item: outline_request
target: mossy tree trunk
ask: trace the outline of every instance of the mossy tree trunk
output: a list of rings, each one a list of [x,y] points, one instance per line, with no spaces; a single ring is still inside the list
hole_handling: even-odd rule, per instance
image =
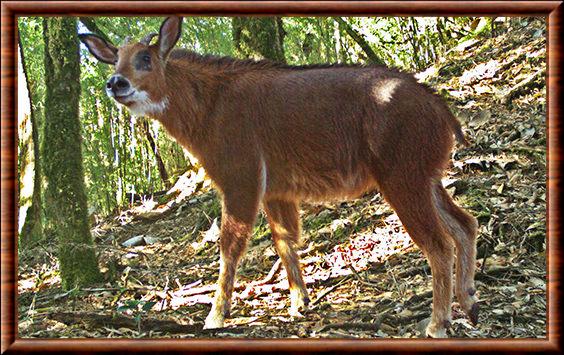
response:
[[[77,22],[75,18],[52,17],[44,19],[46,96],[45,111],[44,139],[42,150],[43,164],[46,181],[45,202],[46,225],[59,243],[58,254],[63,289],[70,289],[95,283],[101,280],[87,217],[87,204],[85,191],[79,115],[80,79],[79,46],[77,35]]]
[[[282,19],[278,17],[234,17],[232,23],[233,39],[237,54],[242,57],[259,59],[264,58],[279,62],[285,62],[284,45],[283,47],[285,33],[283,26]]]

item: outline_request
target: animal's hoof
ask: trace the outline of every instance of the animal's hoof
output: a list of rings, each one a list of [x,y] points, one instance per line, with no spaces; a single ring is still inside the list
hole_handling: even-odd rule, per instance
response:
[[[220,315],[210,313],[207,317],[205,321],[204,328],[202,329],[212,329],[223,328],[224,326],[224,317]]]
[[[457,295],[460,305],[470,320],[473,325],[476,325],[478,321],[478,315],[479,311],[477,291],[474,287],[468,288],[466,293],[462,293]]]
[[[427,328],[426,332],[427,338],[448,338],[447,332],[446,328],[432,329]]]
[[[309,297],[299,292],[291,293],[291,305],[289,311],[289,315],[293,317],[304,317],[303,313],[307,312],[309,309],[308,304],[309,306],[310,301]]]
[[[288,312],[288,313],[291,317],[298,318],[303,318],[304,316],[304,314],[298,310],[294,309],[291,308]]]
[[[442,322],[434,323],[430,318],[426,318],[418,323],[417,328],[420,332],[422,338],[448,338],[447,329],[450,328],[451,324],[450,320],[445,320]]]
[[[444,322],[442,327],[437,324],[433,324],[430,318],[426,318],[420,321],[419,321],[416,328],[420,333],[420,338],[448,338],[447,331],[447,327],[451,324],[448,320]]]
[[[477,325],[478,321],[479,311],[479,307],[478,303],[474,303],[472,306],[470,311],[468,315],[469,315],[470,320],[473,325]]]
[[[307,302],[301,303],[297,305],[292,305],[289,310],[289,315],[293,317],[297,317],[300,318],[304,317],[304,314],[309,310],[308,306],[309,300]]]

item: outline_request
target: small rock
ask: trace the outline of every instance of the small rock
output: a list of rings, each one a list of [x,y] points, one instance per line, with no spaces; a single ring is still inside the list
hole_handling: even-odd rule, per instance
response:
[[[122,246],[127,247],[131,247],[135,246],[144,245],[145,243],[144,239],[144,235],[139,235],[131,238],[122,243]]]

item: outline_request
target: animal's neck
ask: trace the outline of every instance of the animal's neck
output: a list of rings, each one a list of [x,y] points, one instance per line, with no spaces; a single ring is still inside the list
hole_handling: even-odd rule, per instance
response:
[[[206,151],[206,146],[210,140],[209,136],[214,134],[216,128],[214,121],[208,118],[217,97],[221,80],[216,73],[195,67],[190,67],[188,63],[183,63],[176,61],[171,61],[168,65],[166,71],[166,109],[152,117],[159,120],[167,130],[180,144],[186,148],[200,160],[202,160],[202,151]]]

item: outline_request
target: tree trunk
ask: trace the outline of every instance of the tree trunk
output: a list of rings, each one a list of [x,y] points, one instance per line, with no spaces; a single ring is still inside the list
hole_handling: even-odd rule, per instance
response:
[[[340,54],[342,54],[342,50],[341,33],[340,27],[338,22],[336,22],[334,26],[334,30],[335,48],[335,55],[337,60],[335,61],[339,62],[340,61],[345,62],[345,57]],[[339,59],[342,58],[342,60]]]
[[[33,146],[34,182],[31,205],[27,211],[25,221],[20,234],[18,249],[22,250],[31,245],[41,240],[43,232],[41,221],[42,204],[41,193],[41,170],[39,144],[39,135],[37,121],[32,102],[32,95],[28,77],[28,71],[20,38],[18,36],[18,43],[20,58],[22,69],[25,79],[30,108],[29,113],[29,117],[31,124],[31,143]]]
[[[49,17],[44,20],[46,100],[45,105],[45,119],[43,153],[44,169],[47,185],[45,196],[47,224],[58,242],[58,255],[63,288],[68,290],[78,286],[90,285],[101,280],[89,226],[87,212],[87,202],[85,192],[79,114],[80,80],[79,45],[77,34],[77,22],[75,18],[67,17]]]
[[[413,51],[413,56],[414,62],[418,71],[422,69],[423,67],[420,56],[419,51],[419,44],[416,38],[418,29],[417,28],[417,24],[416,19],[412,17],[410,20],[411,28],[409,32],[410,34],[409,38],[412,45]]]
[[[233,39],[237,54],[242,57],[259,59],[264,58],[279,62],[285,62],[284,48],[283,46],[285,33],[283,26],[282,19],[278,17],[234,17],[232,23]]]
[[[169,176],[164,163],[162,159],[157,146],[151,134],[148,121],[145,118],[142,123],[142,124],[146,139],[150,146],[151,151],[155,154],[156,162],[157,160],[157,165],[161,179],[163,182],[167,190],[171,188],[171,184],[169,180]]]
[[[355,30],[352,26],[340,17],[334,17],[335,20],[347,33],[363,50],[367,56],[370,63],[375,64],[385,64],[384,61],[379,58],[362,35]]]
[[[330,62],[339,61],[338,53],[333,53],[337,46],[336,42],[338,41],[333,38],[333,33],[335,30],[334,21],[328,21],[327,18],[317,17],[315,20],[315,25],[318,32],[320,36],[320,43],[319,47],[321,51],[321,45],[324,49],[324,62]]]

